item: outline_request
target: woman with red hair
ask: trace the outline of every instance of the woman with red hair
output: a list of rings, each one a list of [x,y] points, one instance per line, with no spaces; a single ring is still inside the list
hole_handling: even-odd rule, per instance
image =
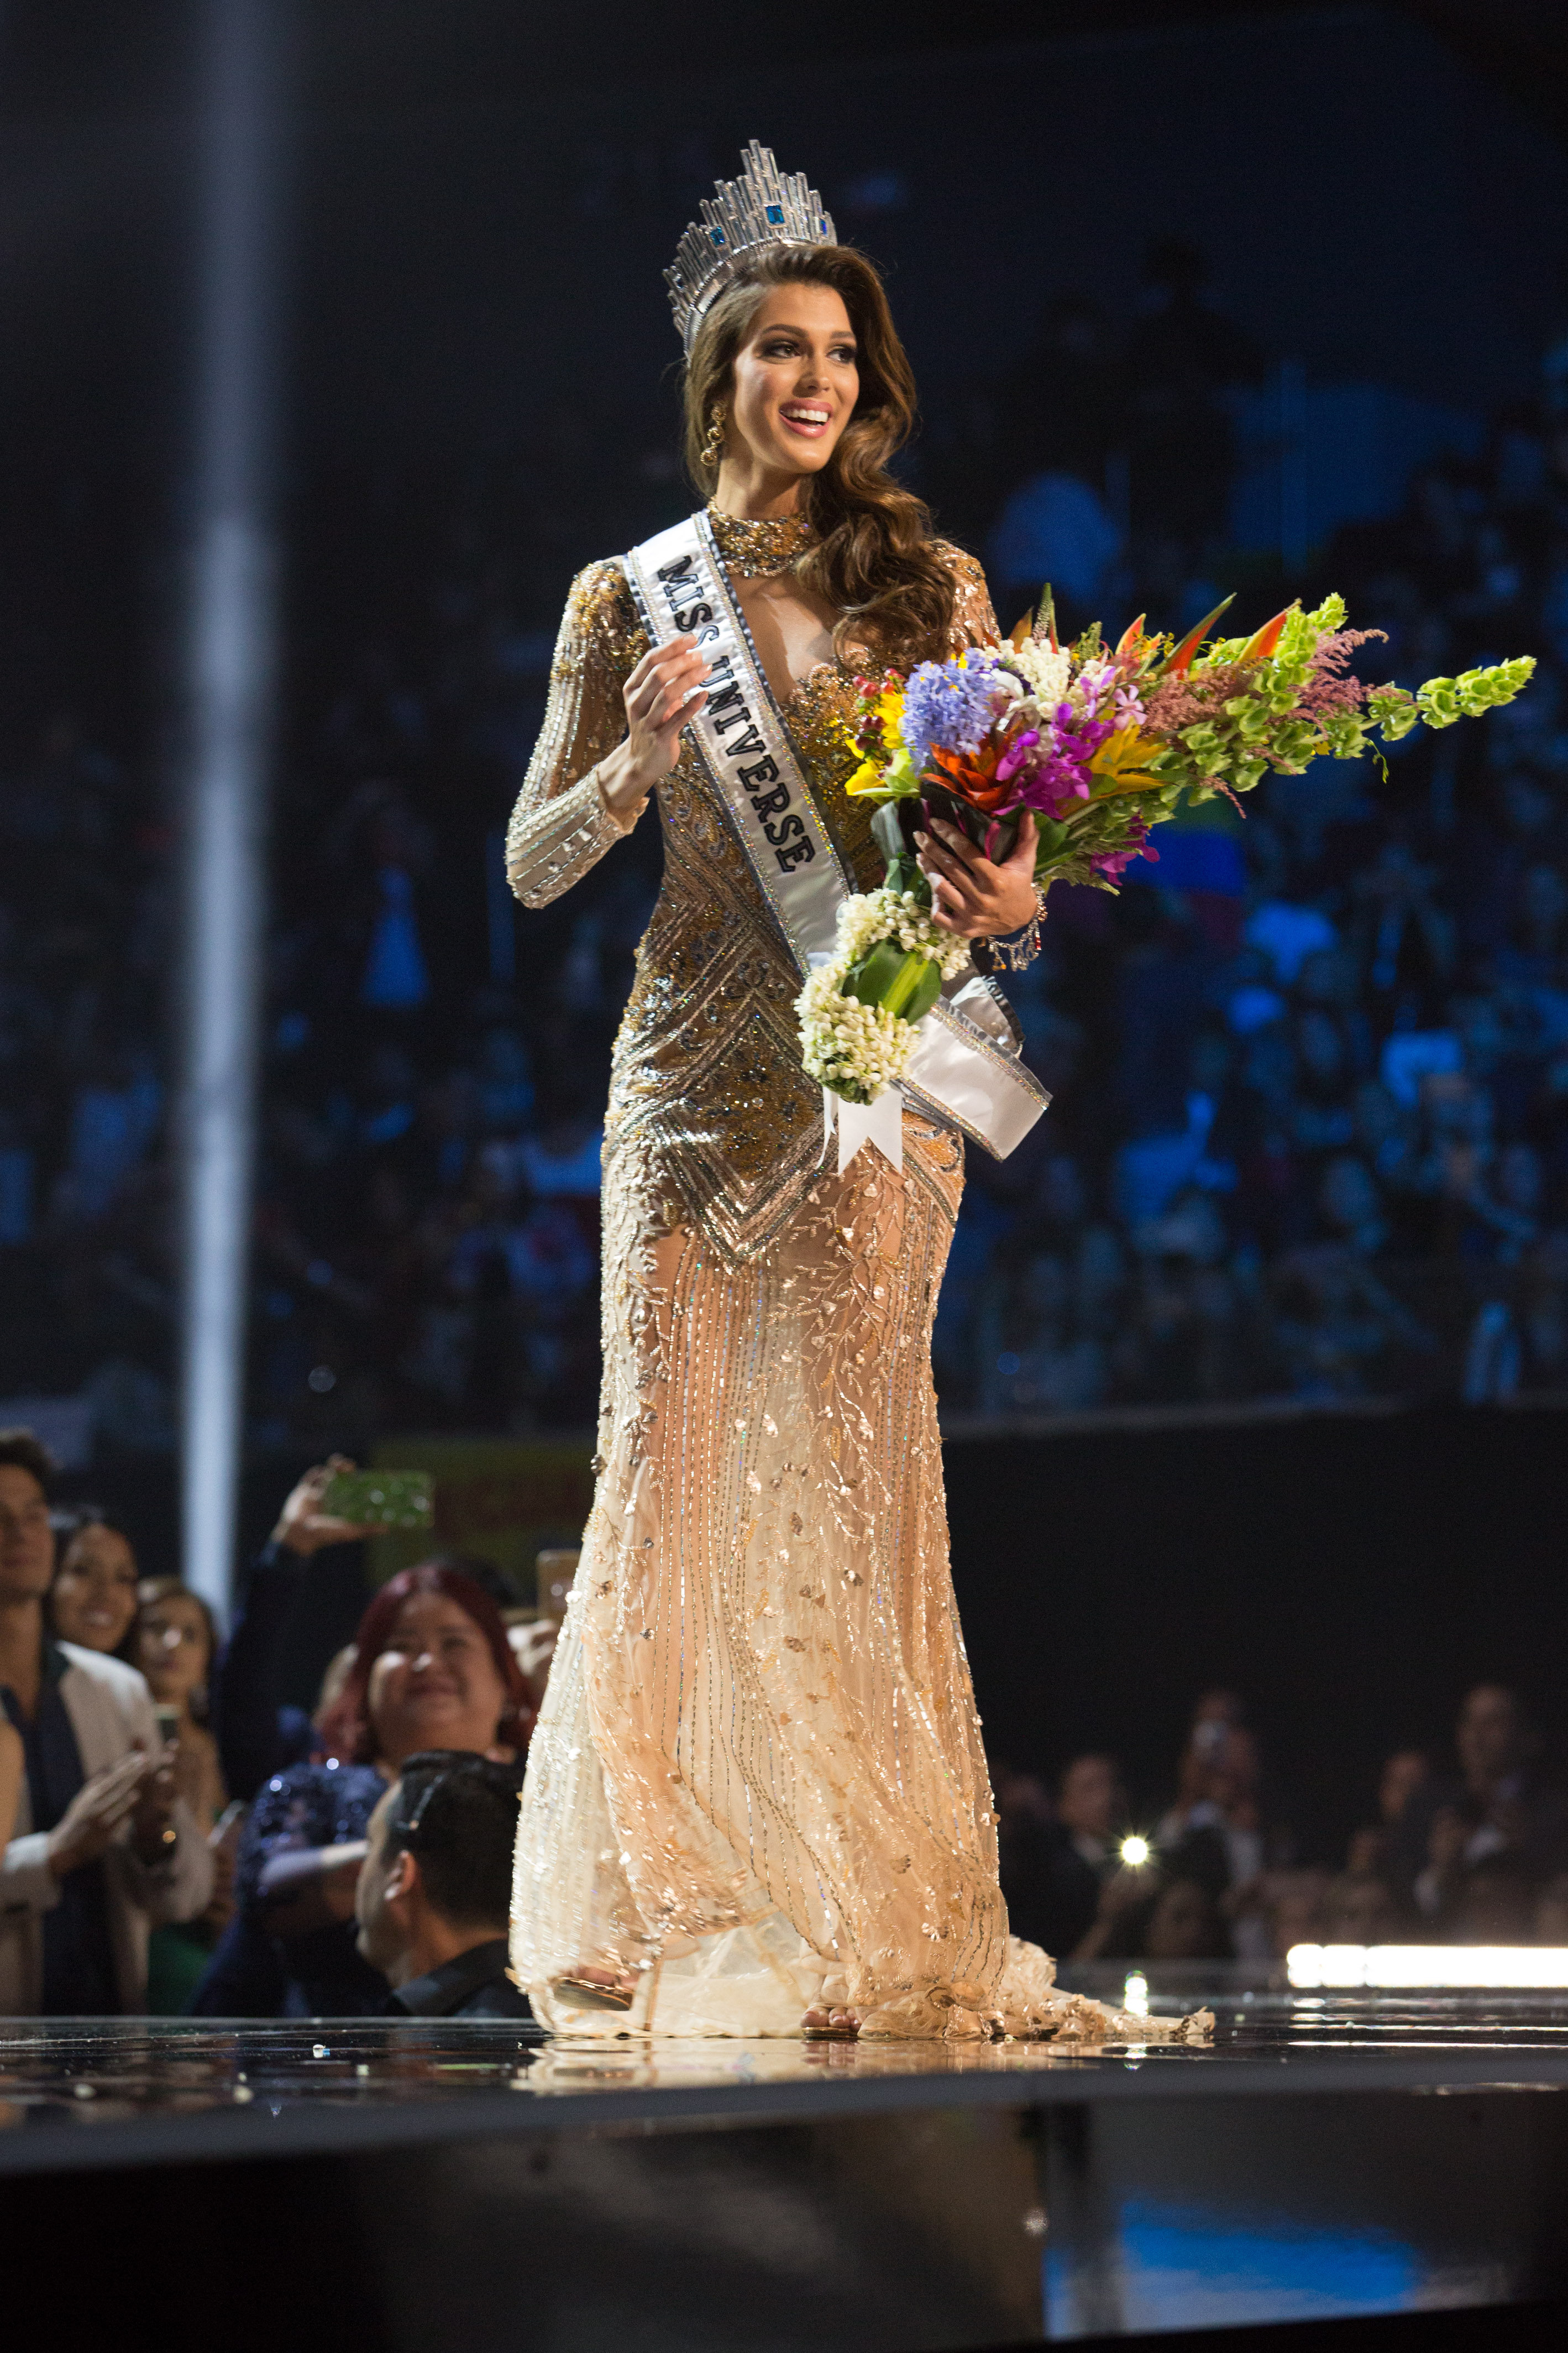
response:
[[[357,1952],[352,1904],[370,1816],[406,1757],[428,1748],[468,1750],[504,1762],[521,1758],[531,1728],[532,1710],[500,1614],[484,1589],[459,1570],[437,1561],[400,1572],[381,1589],[363,1614],[348,1677],[321,1723],[318,1757],[271,1777],[255,1799],[237,1867],[237,1917],[195,1997],[192,2008],[205,2015],[346,2016],[377,2012],[386,2002],[387,1983]],[[258,1986],[265,1980],[275,1992],[261,2009]],[[271,1968],[257,1971],[263,1946]]]

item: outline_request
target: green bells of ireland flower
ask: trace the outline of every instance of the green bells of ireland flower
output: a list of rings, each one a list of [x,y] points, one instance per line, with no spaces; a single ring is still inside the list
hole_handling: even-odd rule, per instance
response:
[[[869,1006],[879,1007],[912,1024],[923,1017],[941,993],[942,974],[938,965],[919,951],[906,951],[891,940],[882,940],[850,965],[842,981],[842,993]]]

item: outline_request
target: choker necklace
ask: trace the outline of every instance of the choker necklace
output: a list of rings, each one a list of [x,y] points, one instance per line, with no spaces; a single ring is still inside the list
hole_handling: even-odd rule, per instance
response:
[[[816,535],[807,517],[797,515],[753,519],[731,515],[710,504],[706,512],[720,551],[726,564],[743,576],[761,576],[782,571],[810,544]]]

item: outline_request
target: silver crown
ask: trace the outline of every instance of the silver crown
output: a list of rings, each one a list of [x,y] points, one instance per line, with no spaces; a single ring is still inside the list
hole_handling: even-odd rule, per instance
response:
[[[673,266],[665,272],[677,326],[688,353],[700,322],[718,292],[758,250],[773,246],[826,246],[837,242],[833,220],[803,174],[780,175],[772,152],[753,140],[742,154],[743,171],[739,181],[716,183],[716,199],[701,201],[700,221],[689,224],[682,235]]]

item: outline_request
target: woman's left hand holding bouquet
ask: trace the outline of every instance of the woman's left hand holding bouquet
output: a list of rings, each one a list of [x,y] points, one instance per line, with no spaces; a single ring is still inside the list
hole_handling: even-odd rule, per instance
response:
[[[932,894],[931,920],[937,927],[965,939],[994,936],[1017,931],[1031,922],[1038,910],[1034,879],[1037,846],[1037,827],[1033,812],[1023,812],[1016,845],[1006,860],[994,865],[953,826],[933,818],[931,834],[917,833],[921,867],[931,883]]]

